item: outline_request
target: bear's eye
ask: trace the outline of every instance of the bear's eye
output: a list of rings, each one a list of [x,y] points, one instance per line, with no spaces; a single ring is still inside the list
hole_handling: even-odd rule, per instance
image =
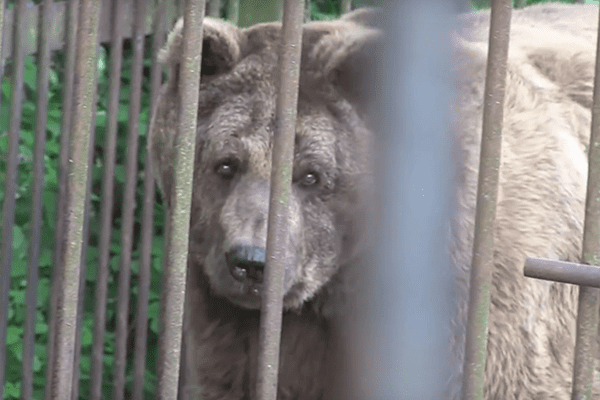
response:
[[[319,182],[319,176],[316,172],[312,171],[311,171],[307,173],[299,180],[300,185],[304,186],[305,187],[309,187],[317,185]]]
[[[225,179],[229,179],[233,178],[237,171],[237,163],[233,160],[226,160],[217,164],[215,168],[215,173],[221,177]]]

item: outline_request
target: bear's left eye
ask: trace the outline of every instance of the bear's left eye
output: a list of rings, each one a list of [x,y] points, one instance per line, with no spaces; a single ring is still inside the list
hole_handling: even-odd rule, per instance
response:
[[[225,160],[216,165],[215,169],[215,173],[225,179],[231,179],[236,174],[237,170],[237,163],[233,160]]]
[[[309,187],[314,186],[318,184],[320,179],[318,174],[313,171],[311,171],[307,173],[299,180],[300,185],[301,185],[305,187]]]

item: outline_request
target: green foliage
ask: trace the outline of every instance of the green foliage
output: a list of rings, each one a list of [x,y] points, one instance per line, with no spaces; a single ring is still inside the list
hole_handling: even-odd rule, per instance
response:
[[[33,155],[35,140],[36,81],[37,69],[35,56],[25,58],[24,81],[24,95],[19,147],[19,159],[13,249],[13,264],[9,297],[10,303],[7,337],[7,380],[5,384],[5,399],[18,399],[20,394],[25,309],[31,210],[31,194],[33,190]],[[46,352],[48,329],[58,186],[58,163],[60,144],[63,91],[64,56],[63,52],[54,52],[49,84],[48,122],[46,128],[46,141],[43,202],[39,266],[39,283],[37,293],[37,321],[35,329],[34,399],[42,399],[45,384]],[[94,324],[95,282],[99,257],[102,176],[104,169],[104,147],[106,140],[110,53],[103,45],[99,51],[98,70],[98,96],[95,126],[95,148],[92,166],[92,192],[89,216],[90,220],[87,247],[85,270],[86,285],[81,338],[82,349],[80,365],[80,399],[88,398],[91,364],[92,333]],[[117,293],[121,251],[121,214],[124,189],[132,66],[132,47],[127,40],[124,47],[118,125],[112,241],[110,251],[110,274],[108,284],[107,319],[106,325],[103,393],[107,396],[112,392],[112,374],[114,363]],[[160,294],[163,218],[162,204],[158,201],[155,207],[155,235],[152,250],[152,276],[149,313],[148,346],[145,397],[149,399],[154,397],[158,328],[158,301]],[[143,204],[143,173],[145,165],[146,132],[149,118],[150,89],[149,85],[151,41],[147,39],[139,135],[137,205]],[[6,160],[11,109],[10,95],[12,86],[10,76],[5,76],[1,82],[0,133],[0,187],[4,187],[6,176]],[[131,267],[132,279],[130,327],[134,325],[134,312],[137,301],[137,289],[140,249],[138,247],[143,207],[136,208],[134,247]],[[133,368],[128,364],[127,391],[131,390]],[[128,348],[133,349],[133,333],[128,340]],[[4,201],[4,191],[0,189],[0,202]],[[7,73],[12,69],[9,63]]]

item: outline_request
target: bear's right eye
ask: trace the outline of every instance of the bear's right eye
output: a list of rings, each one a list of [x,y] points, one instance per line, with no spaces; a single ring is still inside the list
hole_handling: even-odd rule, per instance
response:
[[[225,179],[229,179],[233,178],[237,171],[237,163],[233,160],[226,160],[219,163],[215,168],[215,173],[221,177]]]

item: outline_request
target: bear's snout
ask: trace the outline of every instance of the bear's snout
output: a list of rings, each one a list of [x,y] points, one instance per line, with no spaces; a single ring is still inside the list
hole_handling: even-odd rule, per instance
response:
[[[264,247],[241,245],[233,246],[230,250],[226,252],[226,261],[230,272],[234,279],[241,282],[247,281],[251,281],[254,283],[262,283],[263,279],[263,274],[265,262],[265,255],[266,251]]]

